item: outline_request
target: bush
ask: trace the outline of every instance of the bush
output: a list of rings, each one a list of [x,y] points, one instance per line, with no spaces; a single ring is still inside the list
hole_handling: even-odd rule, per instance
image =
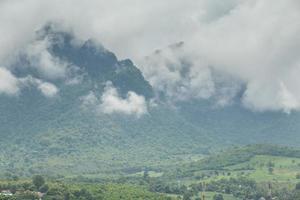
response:
[[[224,200],[223,195],[221,194],[216,194],[215,196],[214,194],[213,200]]]
[[[297,183],[295,188],[296,190],[300,190],[300,182],[298,183]]]
[[[35,186],[38,190],[43,184],[44,186],[45,182],[44,178],[40,175],[35,175],[34,177],[33,175],[32,182]]]

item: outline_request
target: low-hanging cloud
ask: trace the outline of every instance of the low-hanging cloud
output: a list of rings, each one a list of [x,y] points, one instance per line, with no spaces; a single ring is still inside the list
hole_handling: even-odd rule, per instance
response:
[[[140,117],[148,112],[147,105],[147,103],[144,97],[136,94],[135,92],[129,91],[126,98],[122,98],[119,94],[117,90],[112,84],[111,82],[107,82],[102,95],[99,99],[94,92],[91,92],[87,95],[81,98],[82,102],[82,107],[86,109],[87,108],[91,108],[94,110],[98,110],[96,111],[102,113],[107,114],[118,114],[133,115],[137,117]]]
[[[151,61],[141,68],[143,72],[156,89],[166,92],[171,98],[175,95],[177,99],[196,98],[210,98],[221,97],[220,103],[230,101],[242,84],[245,88],[241,100],[245,107],[258,111],[273,110],[281,110],[287,112],[300,109],[300,94],[299,90],[300,58],[299,54],[300,48],[300,2],[296,0],[226,0],[222,1],[214,0],[175,0],[155,1],[133,0],[124,1],[120,0],[105,1],[101,0],[82,1],[76,0],[51,0],[46,1],[32,0],[23,1],[11,0],[5,0],[0,2],[0,64],[6,66],[17,52],[33,40],[35,31],[49,21],[55,21],[60,23],[62,27],[73,30],[77,38],[82,39],[92,38],[98,41],[121,57],[129,57],[142,66],[145,62],[144,56],[151,55],[154,49],[160,49],[177,42],[184,41],[184,51]],[[227,74],[234,80],[238,80],[224,88],[218,88],[218,81],[214,75],[215,72]],[[188,60],[190,65],[188,73],[184,72],[178,61]],[[166,66],[166,62],[174,65],[174,67]],[[227,90],[230,94],[226,96]]]
[[[52,97],[56,96],[57,92],[58,94],[58,89],[54,84],[47,82],[41,82],[40,84],[39,82],[38,88],[42,93],[44,96],[48,97]]]
[[[29,76],[21,78],[19,78],[14,75],[7,69],[3,67],[0,67],[0,95],[3,94],[11,96],[18,95],[24,87],[35,87],[46,97],[55,97],[58,92],[59,91],[57,87],[53,84],[49,82],[46,82],[36,78]]]
[[[66,76],[68,68],[68,63],[62,61],[58,58],[52,55],[51,54],[48,49],[50,45],[50,43],[47,39],[35,41],[28,45],[25,50],[24,53],[30,63],[30,67],[33,67],[38,70],[39,74],[43,77],[49,79],[55,79],[67,77]]]
[[[141,68],[144,74],[144,75],[156,91],[158,94],[162,94],[173,101],[181,101],[193,99],[207,99],[211,97],[215,92],[215,84],[213,80],[211,72],[207,65],[203,65],[200,60],[198,63],[196,60],[189,57],[189,55],[186,55],[183,48],[184,43],[183,42],[175,44],[163,49],[156,51],[152,54],[146,57],[141,64]]]
[[[48,82],[35,78],[31,76],[28,76],[24,78],[19,78],[19,80],[21,87],[35,87],[46,97],[50,98],[54,97],[58,94],[59,90],[53,83]]]
[[[19,92],[19,88],[18,79],[9,71],[6,68],[0,67],[0,95],[1,93],[9,95],[14,95],[18,93]]]

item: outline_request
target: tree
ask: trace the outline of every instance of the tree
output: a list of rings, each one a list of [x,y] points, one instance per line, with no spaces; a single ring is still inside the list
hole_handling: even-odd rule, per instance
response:
[[[221,194],[216,194],[215,196],[214,194],[213,200],[224,200],[223,195]]]
[[[35,186],[38,190],[42,185],[46,184],[45,183],[45,179],[40,175],[35,175],[34,177],[33,175],[32,182]]]
[[[267,165],[270,169],[270,167],[275,167],[275,164],[271,161],[270,160],[267,164]]]
[[[24,191],[26,192],[19,193],[16,195],[16,199],[19,200],[30,200],[39,199],[39,198],[36,193],[34,193],[30,191]]]
[[[296,190],[300,190],[300,182],[298,183],[297,183],[295,188]]]
[[[16,197],[12,196],[8,196],[0,195],[0,200],[16,200]]]
[[[143,177],[144,181],[149,182],[150,178],[148,170],[146,169],[143,174]]]
[[[49,186],[47,184],[43,184],[39,189],[40,192],[45,193],[49,190]]]
[[[185,194],[184,192],[183,199],[184,200],[191,200],[192,195],[190,193],[186,192]]]
[[[268,170],[269,174],[273,174],[274,168],[273,167],[269,167]]]

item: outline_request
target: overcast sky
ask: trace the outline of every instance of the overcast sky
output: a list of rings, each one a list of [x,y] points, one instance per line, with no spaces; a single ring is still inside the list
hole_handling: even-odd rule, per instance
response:
[[[156,0],[151,1],[147,0],[91,0],[87,1],[77,0],[0,0],[0,92],[8,94],[18,91],[15,78],[9,71],[9,63],[22,48],[30,49],[34,38],[35,32],[47,22],[54,21],[66,29],[73,30],[77,38],[82,39],[93,38],[115,53],[120,58],[131,58],[143,71],[146,77],[156,89],[163,90],[171,96],[178,96],[190,98],[209,98],[219,95],[221,104],[226,104],[228,96],[233,96],[239,89],[239,84],[245,85],[245,91],[240,101],[249,109],[261,111],[271,110],[288,112],[300,109],[300,6],[300,0],[166,0],[162,1]],[[212,70],[230,77],[235,80],[233,84],[224,86],[222,92],[218,91]],[[189,74],[181,75],[180,61],[186,59],[190,60]],[[179,51],[173,52],[167,46],[184,40],[184,47]],[[160,56],[152,56],[147,61],[144,57],[150,55],[157,49],[166,49]],[[169,63],[173,63],[175,67],[170,69]]]

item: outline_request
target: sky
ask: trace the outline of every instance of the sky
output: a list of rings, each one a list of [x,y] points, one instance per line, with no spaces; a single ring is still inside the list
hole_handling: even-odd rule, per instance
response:
[[[20,89],[18,85],[27,81],[20,80],[10,72],[10,63],[20,51],[26,51],[27,55],[31,57],[39,71],[44,74],[46,80],[34,80],[35,85],[47,96],[51,97],[58,93],[60,89],[51,84],[51,80],[67,74],[68,65],[52,57],[47,50],[47,41],[38,44],[34,40],[36,31],[48,22],[55,22],[63,29],[72,31],[79,40],[94,39],[116,54],[120,59],[129,58],[138,66],[156,91],[161,91],[171,98],[180,101],[187,101],[191,99],[216,99],[218,105],[225,106],[243,89],[243,93],[240,101],[245,107],[254,111],[279,111],[288,113],[300,110],[300,8],[300,1],[294,0],[171,0],[158,1],[134,0],[112,0],[108,1],[98,0],[81,1],[77,0],[0,0],[0,94],[11,95],[18,93]],[[143,98],[131,93],[128,98],[143,103]],[[112,87],[106,90],[117,100],[121,100]],[[123,103],[131,111],[129,99],[123,99]],[[145,113],[145,108],[142,109],[134,113]],[[108,99],[103,96],[103,104]],[[183,41],[182,45],[173,45]]]

